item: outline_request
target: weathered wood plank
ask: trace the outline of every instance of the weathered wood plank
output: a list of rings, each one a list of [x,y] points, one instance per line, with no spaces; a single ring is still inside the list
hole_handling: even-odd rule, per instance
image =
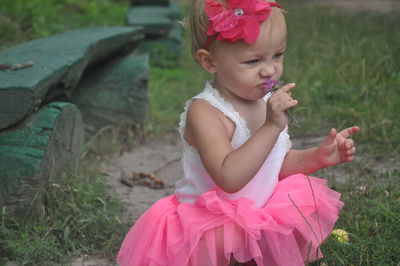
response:
[[[20,63],[33,62],[33,66],[18,70],[0,71],[0,131],[20,121],[24,118],[44,101],[48,101],[61,94],[70,93],[79,81],[84,69],[88,66],[124,50],[136,46],[137,42],[143,38],[142,28],[137,27],[99,27],[65,32],[51,37],[31,41],[0,51],[0,62],[11,66]]]
[[[69,100],[77,105],[81,111],[86,128],[87,137],[91,136],[104,126],[124,121],[130,124],[142,124],[146,122],[148,118],[148,100],[147,91],[149,64],[148,54],[140,54],[115,58],[87,71]]]
[[[36,113],[26,119],[16,127],[0,133],[0,202],[19,214],[31,207],[33,199],[38,199],[34,204],[34,210],[41,202],[41,193],[43,189],[48,187],[49,184],[58,182],[60,177],[64,171],[73,171],[78,166],[80,154],[84,139],[84,126],[82,121],[80,112],[76,106],[70,103],[53,102],[43,107]]]

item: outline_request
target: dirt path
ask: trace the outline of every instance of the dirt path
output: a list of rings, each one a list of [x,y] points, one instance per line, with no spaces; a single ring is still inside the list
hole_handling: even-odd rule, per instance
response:
[[[107,168],[108,175],[107,180],[112,192],[117,195],[125,206],[127,214],[125,218],[133,222],[137,220],[143,212],[147,209],[157,200],[161,198],[172,194],[174,190],[174,182],[182,176],[180,162],[181,150],[181,146],[175,142],[159,141],[150,141],[141,145],[119,157],[116,157]],[[163,188],[152,188],[150,184],[155,184],[154,180],[147,178],[138,178],[146,184],[135,185],[131,187],[120,180],[123,179],[130,180],[134,173],[141,173],[145,174],[154,173],[155,177],[163,182]]]
[[[118,197],[121,201],[124,207],[125,219],[132,224],[157,200],[173,193],[175,181],[182,176],[180,163],[181,149],[177,136],[164,140],[150,140],[137,146],[132,150],[123,154],[122,156],[116,155],[111,159],[105,170],[107,176],[105,177],[111,193]],[[74,258],[72,262],[72,266],[101,266],[116,265],[112,259],[95,256]],[[134,173],[138,174],[142,173],[143,178],[138,178],[138,181],[144,184],[129,186],[131,180]],[[158,186],[160,184],[145,176],[151,173],[153,173],[157,179],[163,182],[163,188],[150,188],[154,184]],[[125,179],[128,182],[120,182]]]

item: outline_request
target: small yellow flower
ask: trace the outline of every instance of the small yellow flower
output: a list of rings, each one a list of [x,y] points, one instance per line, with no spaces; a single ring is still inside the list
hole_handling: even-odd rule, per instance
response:
[[[342,229],[335,229],[331,232],[331,236],[333,236],[338,242],[342,243],[346,243],[350,240],[348,232]]]

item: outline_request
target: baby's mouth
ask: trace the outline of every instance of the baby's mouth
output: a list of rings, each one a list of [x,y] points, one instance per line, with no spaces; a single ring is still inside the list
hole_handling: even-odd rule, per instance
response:
[[[264,92],[267,93],[271,91],[273,92],[274,91],[278,89],[282,86],[283,82],[284,81],[278,80],[268,79],[263,85]]]

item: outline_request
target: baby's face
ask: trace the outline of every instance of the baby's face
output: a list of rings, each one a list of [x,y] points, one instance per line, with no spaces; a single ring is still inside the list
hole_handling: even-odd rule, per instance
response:
[[[264,85],[267,79],[279,80],[283,72],[283,58],[286,47],[286,24],[282,12],[278,9],[274,8],[271,17],[261,25],[259,37],[254,44],[249,45],[242,41],[231,43],[224,41],[217,41],[211,51],[212,56],[215,69],[215,86],[219,89],[225,90],[243,99],[250,100],[255,100],[264,96]]]

